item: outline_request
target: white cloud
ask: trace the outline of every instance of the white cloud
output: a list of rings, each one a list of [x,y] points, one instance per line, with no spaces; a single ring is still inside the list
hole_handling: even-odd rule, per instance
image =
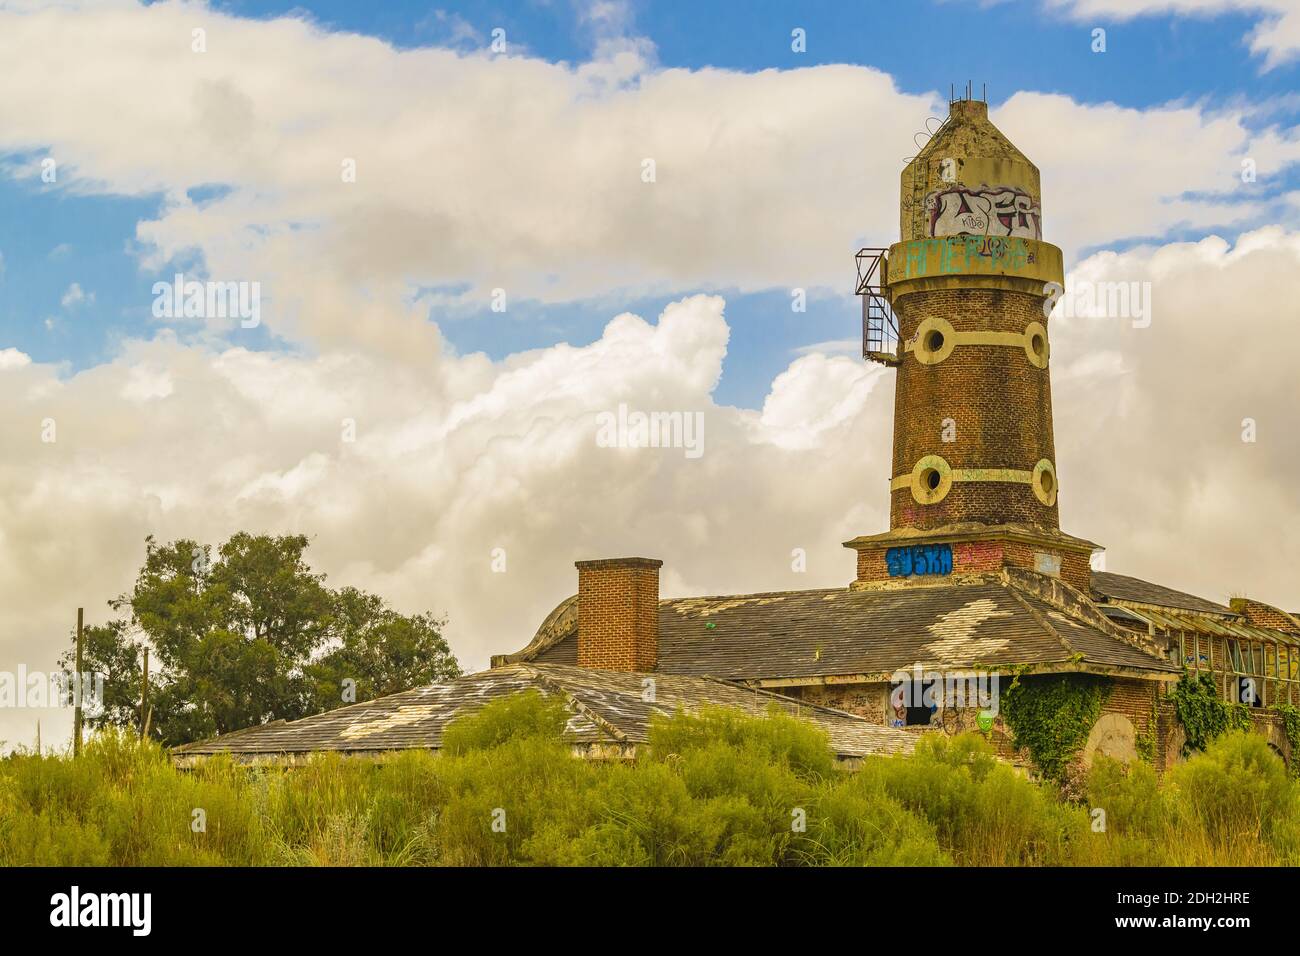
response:
[[[198,251],[216,280],[262,282],[265,324],[276,334],[328,348],[347,344],[413,363],[429,362],[441,345],[422,308],[409,305],[413,288],[467,288],[462,300],[482,307],[499,287],[515,302],[528,298],[559,302],[609,294],[684,293],[698,289],[841,288],[858,245],[887,243],[897,237],[897,174],[927,116],[943,111],[941,96],[901,94],[889,76],[866,67],[832,66],[752,73],[657,68],[635,43],[604,49],[595,61],[577,66],[432,48],[400,51],[367,36],[328,34],[299,20],[246,21],[190,5],[117,3],[78,11],[0,12],[0,50],[13,78],[0,89],[0,149],[46,149],[59,160],[64,188],[164,192],[169,199],[159,219],[139,224],[137,237],[156,268],[169,256]],[[1300,159],[1300,146],[1288,130],[1249,131],[1243,111],[1209,112],[1199,107],[1140,110],[1076,103],[1064,96],[1021,93],[994,116],[1045,172],[1046,232],[1069,253],[1081,248],[1183,225],[1210,227],[1261,214],[1238,178],[1242,156],[1256,157],[1262,178]],[[185,197],[187,188],[227,183],[231,191],[198,207]],[[190,51],[190,29],[207,29],[207,53]],[[357,182],[343,182],[342,163],[356,160]],[[656,182],[641,181],[646,158],[656,161]],[[53,74],[41,67],[52,57],[65,66]]]
[[[471,666],[523,645],[551,606],[575,588],[575,559],[632,552],[662,557],[664,594],[717,593],[843,585],[854,575],[852,557],[839,542],[886,527],[893,377],[854,358],[807,354],[775,379],[761,413],[720,406],[712,398],[729,334],[719,297],[696,296],[671,305],[655,324],[621,314],[591,346],[542,348],[493,363],[478,355],[441,358],[420,370],[345,351],[309,356],[183,346],[170,336],[132,344],[114,361],[69,377],[11,350],[0,353],[0,442],[11,451],[0,474],[0,643],[5,661],[50,666],[79,603],[96,622],[107,615],[102,602],[130,586],[146,534],[219,541],[236,529],[311,534],[311,560],[335,582],[373,588],[404,609],[446,611],[453,648]],[[1054,403],[1064,528],[1109,546],[1109,567],[1223,600],[1234,589],[1289,606],[1298,603],[1291,570],[1300,560],[1300,521],[1293,504],[1300,450],[1292,435],[1293,378],[1288,343],[1300,288],[1300,233],[1271,228],[1246,235],[1233,247],[1218,239],[1092,257],[1075,270],[1074,279],[1151,281],[1155,310],[1150,328],[1101,319],[1052,319]],[[595,416],[622,403],[643,410],[699,410],[706,416],[706,452],[696,461],[674,450],[599,448]],[[29,733],[30,714],[0,714],[0,738]],[[789,554],[806,548],[810,570],[793,574]],[[506,548],[509,571],[491,573],[494,547]],[[57,421],[57,443],[40,443],[41,421]],[[1241,442],[1241,420],[1257,421],[1258,442]],[[342,420],[356,420],[356,443],[342,441]]]
[[[1138,329],[1131,320],[1086,318],[1052,322],[1054,407],[1061,488],[1061,513],[1070,530],[1110,546],[1109,569],[1142,575],[1220,600],[1241,591],[1291,607],[1300,604],[1291,570],[1300,559],[1300,519],[1295,506],[1294,476],[1300,468],[1300,445],[1293,436],[1295,304],[1300,293],[1300,233],[1273,226],[1242,236],[1234,247],[1220,238],[1093,256],[1073,270],[1072,279],[1152,282],[1152,325]],[[1242,442],[1244,419],[1256,421],[1257,442]]]
[[[344,350],[313,356],[183,346],[169,335],[130,344],[116,360],[69,377],[11,350],[0,353],[0,441],[10,451],[0,477],[0,603],[7,609],[0,635],[5,660],[50,666],[77,604],[102,621],[104,600],[129,587],[147,534],[219,541],[236,529],[311,534],[313,562],[335,580],[375,589],[405,609],[447,611],[453,648],[471,666],[523,645],[549,607],[574,589],[574,559],[626,552],[663,557],[665,594],[834,586],[852,579],[852,558],[838,543],[886,527],[893,376],[854,358],[807,354],[776,378],[761,413],[720,406],[712,399],[729,335],[719,297],[696,296],[674,304],[652,325],[631,314],[613,318],[598,341],[580,348],[560,344],[489,363],[483,356],[442,356],[420,370]],[[1219,239],[1093,257],[1075,269],[1075,278],[1150,280],[1155,309],[1150,329],[1099,319],[1052,320],[1057,449],[1064,528],[1110,546],[1110,566],[1221,599],[1233,588],[1287,605],[1297,603],[1291,571],[1300,557],[1292,480],[1300,462],[1291,427],[1294,382],[1287,348],[1300,286],[1300,234],[1275,228],[1248,234],[1234,248]],[[595,416],[622,403],[643,410],[699,410],[706,416],[706,452],[696,461],[675,450],[598,448]],[[0,737],[29,732],[17,714],[0,714]],[[791,573],[788,556],[794,547],[807,549],[809,573]],[[1241,443],[1241,419],[1258,421],[1258,443]],[[505,547],[509,572],[492,574],[490,552]],[[57,443],[39,441],[44,418],[57,421]],[[342,420],[356,420],[356,443],[342,441]]]
[[[1159,237],[1176,228],[1208,229],[1218,225],[1246,223],[1266,210],[1261,201],[1245,198],[1258,194],[1241,180],[1242,159],[1253,158],[1261,184],[1275,179],[1283,169],[1300,161],[1300,136],[1271,129],[1251,134],[1236,111],[1214,113],[1186,105],[1141,110],[1109,104],[1081,105],[1062,95],[1017,93],[990,116],[995,121],[1032,160],[1041,169],[1045,237],[1064,247],[1068,261],[1077,250],[1128,238]]]
[[[94,304],[94,293],[86,293],[77,282],[72,282],[60,299],[60,304],[66,311],[84,304]]]
[[[218,355],[163,334],[151,342],[134,342],[114,361],[65,378],[55,367],[0,353],[0,443],[12,451],[0,478],[0,604],[0,660],[48,669],[63,646],[68,616],[81,604],[96,623],[108,615],[103,602],[130,586],[149,532],[166,541],[184,535],[216,543],[237,529],[311,534],[311,561],[334,581],[372,588],[407,610],[447,611],[453,648],[471,666],[526,642],[541,617],[575,586],[574,559],[628,552],[663,555],[665,592],[810,586],[848,580],[854,563],[838,542],[885,521],[888,420],[862,410],[884,399],[878,371],[846,358],[799,359],[780,377],[762,414],[718,405],[712,399],[728,337],[721,298],[698,296],[671,305],[654,325],[630,314],[612,318],[600,339],[581,349],[559,344],[490,363],[480,355],[442,358],[418,371],[342,351],[313,357],[230,349]],[[633,409],[703,412],[707,436],[703,458],[687,459],[680,450],[599,448],[596,416],[624,402]],[[0,738],[30,733],[31,714],[0,712]],[[795,546],[810,550],[810,574],[791,574],[788,555]],[[509,572],[491,572],[491,549],[506,548]],[[41,443],[42,422],[57,424],[57,442]],[[343,419],[356,421],[356,442],[343,441]],[[864,476],[881,493],[862,495]]]
[[[1209,17],[1230,13],[1258,14],[1261,18],[1247,37],[1252,52],[1265,56],[1265,69],[1271,69],[1300,55],[1300,9],[1293,0],[1044,0],[1049,7],[1067,9],[1076,20],[1104,17],[1123,21],[1145,16],[1170,14]]]
[[[519,352],[501,361],[452,354],[411,296],[412,286],[467,283],[482,302],[493,288],[554,301],[643,289],[843,287],[857,245],[896,236],[898,170],[936,97],[903,95],[883,73],[849,66],[752,73],[652,69],[637,48],[580,67],[425,50],[399,52],[371,38],[328,34],[297,21],[240,21],[193,5],[113,3],[80,10],[0,4],[0,150],[47,148],[83,184],[130,193],[163,189],[169,205],[136,236],[158,256],[198,251],[214,279],[262,281],[264,322],[294,345],[281,352],[182,342],[166,331],[76,375],[13,350],[0,351],[0,607],[0,662],[51,667],[79,605],[102,621],[105,600],[130,587],[147,534],[220,541],[236,530],[311,533],[313,563],[336,581],[374,589],[405,610],[447,611],[453,648],[470,666],[525,644],[543,615],[575,586],[573,560],[625,552],[662,556],[665,594],[831,586],[850,581],[854,562],[839,542],[886,526],[893,378],[853,357],[810,351],[775,378],[761,412],[719,406],[713,398],[729,336],[720,297],[687,296],[655,322],[617,314],[596,343]],[[1217,241],[1090,258],[1079,270],[1130,272],[1155,282],[1157,317],[1147,333],[1084,319],[1053,327],[1062,510],[1068,529],[1111,545],[1111,566],[1219,596],[1231,585],[1289,604],[1298,528],[1287,500],[1296,444],[1285,442],[1289,371],[1281,365],[1300,288],[1297,234],[1274,230],[1249,235],[1234,250]],[[1256,156],[1262,176],[1298,158],[1286,131],[1248,132],[1240,114],[1187,107],[1137,111],[1024,92],[994,117],[1043,170],[1047,235],[1068,249],[1237,217],[1239,207],[1190,195],[1232,190],[1241,154]],[[705,455],[597,447],[595,415],[623,403],[638,409],[705,413]],[[1260,421],[1260,442],[1240,448],[1229,425],[1250,414]],[[30,737],[26,714],[1,712],[0,738]],[[232,191],[197,208],[184,190],[215,182]],[[190,53],[190,28],[208,27],[208,54]],[[509,572],[491,573],[492,548],[507,548]],[[790,571],[792,548],[808,550],[808,574]],[[340,181],[342,158],[358,160],[358,183]],[[656,158],[658,182],[640,182],[641,159]],[[45,418],[57,422],[57,442],[40,441]],[[343,419],[356,421],[356,443],[341,441]]]

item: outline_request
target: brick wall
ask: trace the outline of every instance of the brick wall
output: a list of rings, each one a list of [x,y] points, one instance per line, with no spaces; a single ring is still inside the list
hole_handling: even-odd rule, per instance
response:
[[[597,669],[624,671],[651,671],[657,665],[658,631],[659,572],[662,561],[644,558],[619,558],[576,562],[579,578],[577,661],[579,666]]]
[[[1160,772],[1177,761],[1181,746],[1178,724],[1172,703],[1161,691],[1158,683],[1128,678],[1114,678],[1107,698],[1102,707],[1102,715],[1117,714],[1127,718],[1138,738],[1154,733],[1153,764]],[[822,685],[778,690],[809,703],[847,711],[888,727],[895,717],[889,706],[889,684],[875,683]],[[979,707],[942,707],[935,715],[929,729],[950,735],[978,730]],[[987,736],[997,755],[1016,764],[1028,764],[1028,754],[1015,749],[1010,730],[999,712]],[[1032,674],[1024,679],[1033,680]]]
[[[925,455],[941,455],[954,468],[991,468],[1030,471],[1044,457],[1055,464],[1049,370],[1033,365],[1022,348],[960,344],[940,363],[925,366],[911,353],[904,354],[897,371],[892,477],[908,474]],[[945,498],[936,504],[918,505],[908,487],[891,491],[891,527],[931,528],[962,521],[976,521],[989,524],[1018,523],[1053,529],[1058,528],[1058,507],[1041,504],[1028,484],[997,482],[955,482]],[[914,336],[921,321],[934,317],[949,321],[956,331],[1024,332],[1031,322],[1046,324],[1040,295],[999,289],[949,288],[901,295],[894,304],[904,342]],[[943,441],[948,418],[956,429],[951,442]]]
[[[1275,607],[1247,598],[1233,598],[1230,602],[1231,609],[1244,617],[1249,624],[1259,627],[1280,629],[1295,632],[1297,628],[1297,621],[1289,614]]]
[[[1037,572],[1039,553],[1053,556],[1060,561],[1059,578],[1085,594],[1089,590],[1091,573],[1088,554],[1063,548],[1053,548],[1017,541],[992,539],[977,541],[960,541],[952,543],[953,575],[988,574],[1006,566],[1020,567]],[[888,547],[860,548],[857,552],[857,582],[888,582],[904,587],[911,579],[890,577],[886,556]],[[915,583],[926,584],[942,583],[942,578],[922,576]]]

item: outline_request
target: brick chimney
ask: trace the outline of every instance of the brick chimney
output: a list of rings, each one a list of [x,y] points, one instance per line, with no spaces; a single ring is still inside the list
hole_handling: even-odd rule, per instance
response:
[[[634,672],[652,671],[657,664],[658,636],[659,569],[663,561],[639,557],[576,561],[579,579],[578,596],[578,665],[587,668]]]

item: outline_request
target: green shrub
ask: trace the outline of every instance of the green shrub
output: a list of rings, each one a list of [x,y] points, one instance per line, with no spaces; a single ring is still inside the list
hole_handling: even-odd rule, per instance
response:
[[[157,746],[113,733],[95,734],[80,759],[19,754],[0,760],[0,865],[598,865],[602,866],[809,865],[1263,865],[1300,863],[1300,787],[1260,736],[1226,733],[1159,782],[1150,766],[1096,758],[1085,781],[1085,804],[1064,803],[1056,787],[1033,780],[996,759],[989,743],[979,734],[921,736],[914,755],[867,758],[857,773],[840,772],[821,731],[779,711],[758,718],[720,709],[653,720],[649,744],[633,762],[576,760],[561,734],[568,714],[558,702],[533,693],[498,701],[448,727],[445,753],[403,752],[378,761],[322,753],[293,768],[247,767],[219,757],[179,772]],[[1105,810],[1105,828],[1095,826],[1095,809]],[[199,809],[205,826],[192,825]]]
[[[1160,841],[1169,836],[1170,812],[1154,771],[1149,765],[1136,761],[1126,764],[1098,753],[1094,758],[1086,782],[1087,801],[1090,809],[1103,809],[1106,828],[1112,832]]]
[[[1220,858],[1245,865],[1265,860],[1274,854],[1281,860],[1293,859],[1300,848],[1300,796],[1283,763],[1260,736],[1240,731],[1228,732],[1211,743],[1204,753],[1195,756],[1171,771],[1169,783],[1179,831],[1196,833]]]
[[[867,776],[854,776],[826,789],[810,812],[807,838],[798,843],[796,861],[812,865],[845,866],[926,866],[951,865],[951,857],[941,849],[934,826],[887,794],[877,780]]]

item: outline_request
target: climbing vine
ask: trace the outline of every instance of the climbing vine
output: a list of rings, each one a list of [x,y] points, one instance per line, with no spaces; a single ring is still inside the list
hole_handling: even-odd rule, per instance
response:
[[[1038,677],[1024,682],[1018,673],[1001,696],[1000,708],[1007,726],[1011,729],[1015,746],[1027,748],[1035,765],[1044,778],[1062,781],[1067,767],[1082,747],[1097,720],[1110,689],[1108,678],[1085,674]]]
[[[1157,750],[1157,734],[1159,723],[1159,716],[1158,707],[1153,703],[1146,730],[1137,732],[1135,742],[1135,748],[1140,759],[1149,764],[1154,764]]]
[[[1290,745],[1290,768],[1293,776],[1300,777],[1300,709],[1288,703],[1276,704],[1275,709],[1282,718],[1284,734]]]
[[[1229,703],[1223,700],[1213,677],[1209,673],[1193,674],[1185,673],[1175,686],[1172,693],[1178,717],[1185,730],[1184,754],[1203,749],[1214,739],[1229,730],[1250,729],[1250,710],[1242,704]]]

